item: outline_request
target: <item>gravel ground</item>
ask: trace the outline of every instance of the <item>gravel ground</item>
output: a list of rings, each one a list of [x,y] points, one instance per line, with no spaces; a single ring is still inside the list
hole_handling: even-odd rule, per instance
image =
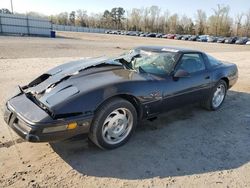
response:
[[[4,106],[4,101],[15,85],[26,83],[43,72],[55,66],[82,57],[105,56],[113,56],[121,53],[135,46],[144,45],[168,45],[199,49],[205,51],[222,60],[237,63],[239,70],[239,79],[237,83],[229,92],[223,107],[216,112],[210,112],[193,105],[163,114],[154,122],[144,121],[140,123],[135,134],[125,146],[111,151],[102,151],[82,137],[54,143],[28,143],[18,137],[4,122],[2,112],[0,117],[0,187],[111,187],[250,187],[250,63],[250,46],[243,46],[182,41],[96,34],[70,33],[59,32],[60,38],[53,39],[45,38],[16,37],[0,36],[0,90],[1,110]]]

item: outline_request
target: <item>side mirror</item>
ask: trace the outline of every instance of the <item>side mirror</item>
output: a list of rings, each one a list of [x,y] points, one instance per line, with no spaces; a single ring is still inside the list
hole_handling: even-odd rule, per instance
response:
[[[174,78],[189,77],[191,75],[186,71],[182,69],[180,69],[176,71],[174,75]]]

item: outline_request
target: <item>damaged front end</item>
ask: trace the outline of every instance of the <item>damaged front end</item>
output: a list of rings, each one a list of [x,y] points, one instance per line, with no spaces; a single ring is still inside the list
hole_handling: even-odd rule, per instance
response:
[[[105,58],[99,58],[97,59],[76,61],[65,64],[55,68],[40,76],[27,85],[22,87],[18,86],[15,91],[6,103],[4,117],[5,122],[19,135],[26,140],[33,142],[51,141],[65,139],[80,134],[88,132],[94,114],[84,114],[80,111],[74,111],[74,108],[68,110],[67,113],[63,113],[59,110],[61,103],[67,103],[67,100],[74,97],[80,92],[73,82],[64,82],[73,76],[79,74],[81,71],[86,69],[91,66],[97,66],[102,63],[104,63]]]
[[[31,82],[27,85],[20,88],[27,98],[28,98],[38,106],[48,113],[53,119],[67,118],[72,116],[81,115],[81,112],[71,109],[71,111],[63,114],[57,110],[56,106],[61,105],[59,104],[66,101],[70,98],[76,96],[80,92],[77,87],[77,83],[69,79],[79,74],[83,71],[91,67],[94,67],[106,63],[107,58],[100,57],[102,58],[91,59],[76,61],[67,63],[54,68],[43,74]]]
[[[64,139],[72,137],[78,134],[86,133],[89,131],[89,127],[92,120],[92,116],[87,117],[87,116],[84,117],[72,116],[68,118],[57,118],[50,112],[48,108],[37,101],[28,94],[24,93],[21,88],[17,94],[7,101],[4,114],[4,119],[7,124],[20,136],[28,141],[35,142],[45,142]]]
[[[136,54],[129,54],[131,55],[122,56],[117,59],[107,59],[106,57],[102,57],[93,59],[87,59],[66,63],[52,69],[41,75],[25,86],[17,88],[16,92],[9,99],[6,104],[4,120],[10,127],[22,137],[29,141],[37,142],[46,141],[50,141],[69,138],[78,134],[87,133],[94,115],[94,111],[98,102],[95,98],[95,95],[102,96],[103,91],[99,89],[104,84],[110,83],[107,78],[110,78],[112,82],[115,79],[124,79],[121,76],[114,73],[108,75],[107,71],[118,70],[125,68],[126,70],[126,65],[123,64],[127,62],[126,56],[130,60]],[[91,91],[95,91],[91,97]]]

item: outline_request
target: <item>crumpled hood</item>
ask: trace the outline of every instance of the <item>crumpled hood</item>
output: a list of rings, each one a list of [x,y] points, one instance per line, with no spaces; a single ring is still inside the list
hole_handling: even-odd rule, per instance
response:
[[[84,93],[103,86],[125,81],[132,80],[145,80],[145,78],[133,71],[124,69],[118,62],[117,64],[112,60],[110,60],[104,57],[93,59],[85,59],[64,64],[54,68],[50,70],[36,79],[26,86],[25,92],[30,93],[38,100],[43,104],[49,108],[50,108],[71,97],[75,96],[79,93]]]
[[[54,85],[59,83],[63,81],[63,80],[67,80],[70,76],[79,74],[81,71],[91,66],[95,66],[99,64],[104,63],[107,58],[101,57],[102,58],[90,59],[84,59],[77,61],[73,61],[56,67],[50,70],[33,81],[28,85],[29,87],[28,92],[35,93],[33,94],[38,94],[42,93],[47,89]]]

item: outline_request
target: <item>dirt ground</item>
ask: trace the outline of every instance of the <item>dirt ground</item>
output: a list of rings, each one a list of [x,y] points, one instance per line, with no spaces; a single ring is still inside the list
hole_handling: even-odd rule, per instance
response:
[[[76,33],[67,33],[59,32],[60,37],[55,39],[45,38],[0,36],[0,107],[3,112],[4,101],[14,86],[28,83],[32,78],[57,65],[83,57],[112,56],[119,54],[135,46],[146,45],[166,45],[190,48],[202,50],[222,60],[237,63],[239,71],[239,79],[236,85],[230,90],[222,108],[215,112],[206,111],[195,105],[163,114],[155,122],[144,121],[140,123],[135,134],[127,144],[120,148],[110,151],[102,151],[82,137],[54,143],[28,143],[18,137],[3,121],[3,114],[0,112],[0,187],[112,187],[231,187],[250,187],[250,56],[250,46],[243,46],[182,41],[98,34]]]

